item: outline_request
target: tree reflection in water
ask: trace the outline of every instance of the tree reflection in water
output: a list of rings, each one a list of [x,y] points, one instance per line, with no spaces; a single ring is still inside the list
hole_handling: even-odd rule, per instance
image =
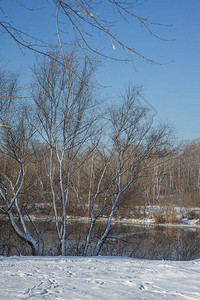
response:
[[[200,229],[198,228],[159,226],[146,226],[126,225],[121,223],[112,225],[109,237],[104,244],[100,252],[100,255],[119,256],[125,256],[142,259],[169,260],[190,260],[200,258]],[[31,247],[17,236],[6,221],[0,221],[0,255],[10,256],[13,255],[31,255]],[[78,221],[72,221],[69,225],[69,229],[67,239],[67,255],[82,255],[88,228],[88,224]],[[41,255],[60,255],[59,245],[56,240],[56,233],[53,229],[54,225],[50,224],[47,231],[44,234],[40,249]],[[104,228],[104,223],[99,222],[93,234],[92,241],[90,244],[88,255],[91,255],[94,246]],[[42,223],[38,226],[45,226]]]

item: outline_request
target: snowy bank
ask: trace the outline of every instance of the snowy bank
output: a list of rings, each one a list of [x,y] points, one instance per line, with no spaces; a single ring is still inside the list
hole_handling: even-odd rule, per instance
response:
[[[0,299],[4,300],[23,299],[101,299],[109,300],[112,299],[116,300],[120,299],[133,300],[167,299],[171,300],[176,299],[200,299],[200,286],[199,282],[200,274],[200,260],[181,262],[140,260],[128,258],[116,257],[14,257],[0,257],[0,282],[1,286]]]

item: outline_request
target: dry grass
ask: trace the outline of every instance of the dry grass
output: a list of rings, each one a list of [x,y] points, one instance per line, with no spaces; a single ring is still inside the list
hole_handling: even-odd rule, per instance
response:
[[[187,213],[187,215],[188,219],[193,220],[199,220],[200,218],[200,212],[198,211],[194,211],[196,210],[192,211],[191,211]]]
[[[153,215],[154,223],[157,224],[164,224],[165,222],[165,214],[163,210],[158,210],[156,211],[155,211]]]
[[[195,225],[199,225],[200,227],[200,219],[198,219],[195,223]]]
[[[141,219],[142,217],[141,207],[136,207],[134,211],[134,215],[133,215],[135,219]]]
[[[178,216],[177,217],[177,213],[173,207],[169,207],[171,208],[167,208],[165,219],[165,223],[176,224],[180,223],[180,220]]]
[[[153,216],[155,225],[156,224],[176,224],[180,223],[180,218],[178,217],[176,212],[174,208],[172,207],[167,207],[167,209],[162,209],[155,211],[155,212]]]

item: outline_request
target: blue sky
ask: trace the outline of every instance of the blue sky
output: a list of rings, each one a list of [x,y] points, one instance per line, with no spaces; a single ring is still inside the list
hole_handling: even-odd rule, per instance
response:
[[[138,51],[150,58],[161,63],[170,62],[161,66],[157,65],[152,65],[134,57],[135,70],[131,63],[121,63],[114,61],[104,60],[98,70],[96,76],[101,84],[110,87],[102,90],[103,96],[109,96],[111,102],[115,102],[120,101],[119,94],[130,81],[134,84],[143,86],[143,96],[158,110],[157,120],[172,123],[175,127],[176,133],[178,140],[195,139],[200,137],[200,28],[200,0],[149,0],[141,6],[137,8],[137,13],[143,16],[148,17],[154,22],[162,23],[172,25],[167,27],[157,26],[152,27],[153,32],[165,39],[174,40],[172,41],[162,41],[153,37],[143,28],[136,23],[128,24],[118,21],[117,15],[112,12],[109,8],[106,1],[104,1],[105,12],[110,20],[116,20],[115,29],[117,36],[129,45],[134,47]],[[42,7],[44,4],[44,9],[32,11],[28,11],[17,5],[15,1],[7,0],[1,0],[0,4],[4,9],[10,19],[19,28],[38,37],[53,43],[57,43],[55,19],[55,8],[50,1],[34,0],[34,7]],[[13,71],[21,72],[24,82],[30,77],[30,69],[35,59],[33,54],[25,51],[24,55],[21,53],[15,43],[6,35],[0,32],[0,67],[4,66]],[[125,53],[118,47],[114,54],[110,40],[105,40],[103,36],[94,41],[97,47],[105,47],[107,54],[122,56]],[[67,31],[66,39],[72,38],[70,27],[66,27]],[[30,6],[32,1],[28,0],[22,2]],[[2,15],[0,12],[0,19]]]

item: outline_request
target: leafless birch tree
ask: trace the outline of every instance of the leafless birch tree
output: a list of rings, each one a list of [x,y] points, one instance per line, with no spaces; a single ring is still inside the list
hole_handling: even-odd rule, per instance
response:
[[[9,118],[7,116],[8,111],[11,104],[16,97],[19,92],[18,82],[19,80],[19,75],[17,74],[9,74],[9,72],[1,70],[0,73],[0,127],[10,126],[9,121],[8,123]]]
[[[35,81],[33,98],[37,107],[37,125],[35,129],[43,140],[43,141],[49,145],[49,177],[52,196],[52,202],[54,209],[56,228],[59,241],[61,245],[61,251],[62,255],[66,255],[67,218],[67,205],[69,200],[70,184],[71,178],[82,162],[77,163],[79,154],[83,151],[93,134],[93,124],[95,121],[95,102],[92,98],[91,89],[91,82],[94,69],[86,58],[84,66],[80,68],[72,52],[65,61],[65,66],[59,64],[53,59],[49,61],[45,60],[34,69]],[[75,75],[78,69],[79,77]],[[59,180],[59,185],[55,185],[57,180]]]
[[[4,120],[4,126],[1,127],[0,132],[0,151],[4,158],[4,167],[1,171],[0,178],[0,198],[4,208],[4,212],[6,213],[13,228],[19,237],[30,244],[34,255],[39,255],[39,245],[42,235],[33,221],[27,210],[24,210],[25,204],[23,200],[22,191],[25,182],[26,168],[31,159],[31,142],[34,132],[26,123],[25,110],[21,107],[12,104],[10,111],[6,113],[6,117]],[[7,162],[12,165],[11,172],[6,166]],[[27,228],[31,227],[26,225],[29,223],[33,229],[33,233]]]
[[[110,131],[110,151],[106,162],[101,174],[92,203],[91,216],[91,222],[84,250],[83,255],[87,254],[89,244],[91,241],[91,235],[97,220],[101,217],[106,218],[105,228],[103,233],[96,244],[93,250],[93,255],[98,255],[100,250],[104,243],[109,237],[110,228],[116,209],[120,207],[123,193],[136,181],[141,179],[146,176],[148,169],[152,167],[153,158],[167,155],[166,146],[169,141],[170,131],[166,126],[153,127],[153,113],[150,107],[146,107],[140,100],[140,90],[130,86],[123,97],[123,102],[120,106],[111,108],[109,113]],[[105,176],[108,169],[110,169],[109,176],[105,181]],[[101,197],[101,201],[97,200]],[[98,209],[95,205],[98,204]]]

